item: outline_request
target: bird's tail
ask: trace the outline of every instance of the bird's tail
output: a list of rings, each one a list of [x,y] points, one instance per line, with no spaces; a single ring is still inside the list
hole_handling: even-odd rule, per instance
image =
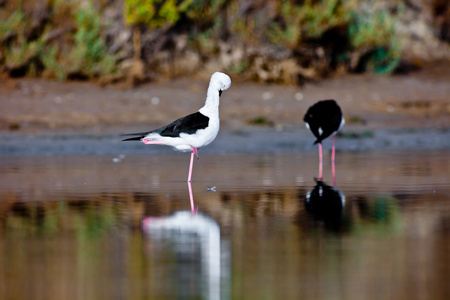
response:
[[[139,141],[146,136],[149,132],[139,132],[141,133],[136,133],[122,134],[121,137],[129,137],[122,140],[123,141]]]

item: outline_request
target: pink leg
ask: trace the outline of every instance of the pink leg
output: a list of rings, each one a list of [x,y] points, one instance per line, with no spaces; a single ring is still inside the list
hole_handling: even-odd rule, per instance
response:
[[[319,181],[322,181],[323,178],[322,173],[323,158],[322,153],[322,145],[323,144],[319,143]]]
[[[333,183],[334,187],[336,184],[335,167],[335,135],[333,135],[333,139],[332,154],[332,159],[331,157],[332,163],[332,171]]]
[[[192,147],[192,150],[195,154],[197,158],[198,160],[199,158],[198,153],[198,149],[194,147]]]
[[[190,203],[191,209],[192,214],[196,214],[198,211],[198,207],[196,208],[194,203],[193,196],[192,188],[191,183],[192,182],[188,181],[188,187],[190,199]]]
[[[191,182],[192,172],[193,166],[193,162],[194,154],[198,152],[197,151],[194,147],[191,153],[190,165],[189,169],[189,173],[187,182]],[[198,153],[197,156],[198,158]],[[195,149],[195,151],[193,150]]]

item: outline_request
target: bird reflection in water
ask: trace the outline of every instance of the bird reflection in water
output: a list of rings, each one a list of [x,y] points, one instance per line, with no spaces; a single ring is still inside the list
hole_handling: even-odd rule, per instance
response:
[[[165,295],[174,293],[176,297],[198,297],[208,299],[222,299],[224,295],[221,291],[221,278],[224,283],[228,277],[227,257],[229,256],[227,249],[221,242],[220,228],[217,222],[210,217],[198,212],[198,208],[194,204],[191,182],[188,182],[188,186],[191,206],[191,211],[179,211],[170,216],[144,218],[142,222],[143,231],[149,239],[149,247],[152,251],[152,255],[164,270],[170,270],[164,273],[165,279],[168,283],[166,287],[168,291],[161,291]],[[164,251],[154,251],[160,249]]]
[[[345,195],[339,190],[335,186],[331,186],[320,180],[314,179],[316,184],[313,190],[307,192],[305,199],[305,208],[313,218],[315,221],[324,222],[325,226],[328,227],[339,228],[342,222],[343,209],[345,204]]]

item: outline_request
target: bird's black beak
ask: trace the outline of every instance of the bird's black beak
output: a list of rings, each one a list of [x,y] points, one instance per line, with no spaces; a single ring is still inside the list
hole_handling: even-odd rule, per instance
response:
[[[222,92],[222,90],[219,90],[219,98],[221,96]]]

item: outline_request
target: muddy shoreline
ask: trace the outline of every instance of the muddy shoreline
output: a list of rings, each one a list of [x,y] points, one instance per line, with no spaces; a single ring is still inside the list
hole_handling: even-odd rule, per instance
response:
[[[65,134],[49,134],[27,135],[20,136],[8,134],[0,134],[1,143],[0,156],[61,156],[84,155],[108,155],[112,156],[129,155],[149,155],[160,154],[169,155],[178,153],[165,146],[147,146],[137,142],[121,142],[120,136],[112,134],[100,135],[91,135],[72,133]],[[252,154],[295,154],[316,152],[317,148],[313,143],[310,134],[306,129],[290,130],[279,132],[269,129],[252,128],[240,132],[222,131],[213,143],[201,149],[199,153],[203,155]],[[377,130],[372,136],[364,136],[364,132],[360,132],[358,136],[345,137],[340,135],[336,140],[337,151],[381,151],[385,152],[396,151],[441,150],[450,150],[450,131],[429,129],[413,130],[407,129],[385,130]],[[331,149],[331,139],[324,142],[324,149]]]
[[[231,87],[222,97],[220,110],[221,116],[221,130],[217,139],[210,145],[200,150],[203,154],[258,153],[295,153],[299,151],[316,151],[312,136],[303,125],[302,117],[309,106],[319,99],[335,98],[340,104],[346,118],[346,124],[337,140],[338,149],[342,151],[450,149],[450,67],[446,64],[441,64],[405,75],[385,76],[367,75],[349,75],[306,84],[302,86],[264,85],[234,80]],[[0,102],[2,106],[0,113],[0,156],[36,156],[100,154],[107,155],[129,154],[176,153],[167,147],[146,147],[139,143],[122,143],[119,134],[156,128],[181,116],[195,111],[203,105],[207,86],[205,79],[185,78],[163,82],[154,82],[132,89],[125,89],[119,86],[102,87],[94,83],[84,82],[60,82],[37,79],[4,80],[0,86]],[[330,147],[331,141],[327,141],[324,147]]]

